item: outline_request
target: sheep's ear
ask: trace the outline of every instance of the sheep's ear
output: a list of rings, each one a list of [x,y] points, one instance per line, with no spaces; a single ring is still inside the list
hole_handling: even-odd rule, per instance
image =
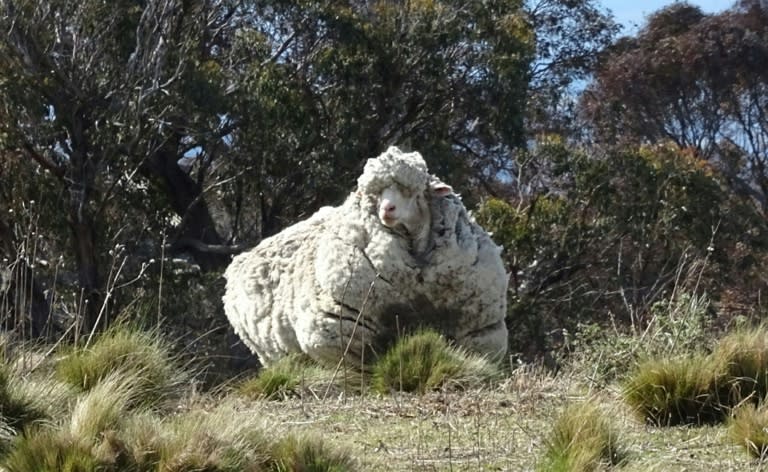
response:
[[[435,196],[439,197],[443,197],[451,194],[453,191],[452,187],[442,182],[437,181],[430,184],[432,193]]]

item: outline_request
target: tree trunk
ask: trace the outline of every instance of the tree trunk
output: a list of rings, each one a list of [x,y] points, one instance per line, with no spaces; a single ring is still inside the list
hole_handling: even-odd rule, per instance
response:
[[[96,232],[94,227],[94,223],[90,215],[84,213],[73,207],[70,217],[70,228],[73,241],[73,250],[75,257],[78,274],[78,280],[81,292],[82,303],[79,314],[82,318],[82,326],[84,330],[89,332],[94,329],[99,330],[107,327],[108,321],[106,310],[101,320],[99,319],[103,298],[101,292],[99,269],[97,254]]]
[[[202,246],[209,245],[220,245],[224,243],[223,238],[218,234],[214,220],[210,213],[201,185],[194,181],[178,164],[179,156],[177,152],[177,146],[172,142],[160,149],[150,160],[148,170],[162,181],[169,199],[175,212],[182,218],[174,249],[188,251],[204,271],[218,270],[224,267],[229,263],[230,259],[228,255],[206,251]],[[194,245],[184,241],[190,241],[202,243]]]

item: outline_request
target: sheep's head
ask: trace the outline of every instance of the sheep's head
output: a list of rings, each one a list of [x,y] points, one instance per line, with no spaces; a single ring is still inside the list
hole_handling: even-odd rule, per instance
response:
[[[375,212],[382,225],[417,241],[414,245],[417,250],[422,245],[417,242],[425,240],[429,232],[431,219],[429,199],[438,196],[442,196],[452,193],[451,187],[430,176],[427,171],[427,167],[421,155],[416,152],[404,153],[395,147],[390,147],[386,152],[376,158],[368,160],[363,173],[358,180],[358,191],[366,195],[375,202]]]
[[[443,196],[452,192],[452,188],[444,183],[439,182],[431,182],[428,191],[430,195],[425,195],[424,190],[416,191],[399,184],[393,184],[385,188],[381,193],[378,200],[378,216],[382,225],[396,230],[403,229],[410,235],[419,235],[423,233],[423,228],[428,226],[430,219],[430,207],[427,197]]]

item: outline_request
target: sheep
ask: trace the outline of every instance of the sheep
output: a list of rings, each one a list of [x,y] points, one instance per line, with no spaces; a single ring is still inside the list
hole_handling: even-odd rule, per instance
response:
[[[500,256],[501,250],[472,219],[451,187],[430,175],[419,152],[405,153],[392,146],[380,156],[368,160],[354,190],[340,207],[324,207],[308,218],[263,241],[253,249],[235,257],[225,272],[224,310],[236,333],[266,367],[289,353],[302,352],[323,363],[337,363],[342,357],[364,364],[383,352],[399,335],[416,327],[432,327],[471,351],[499,359],[507,349],[507,330],[504,322],[508,278]]]

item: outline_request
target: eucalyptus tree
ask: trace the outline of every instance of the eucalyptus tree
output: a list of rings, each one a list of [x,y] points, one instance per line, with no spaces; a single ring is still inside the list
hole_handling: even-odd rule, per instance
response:
[[[180,159],[202,141],[214,142],[226,133],[216,115],[226,111],[216,99],[219,88],[207,86],[206,61],[216,54],[216,42],[235,6],[223,1],[158,0],[105,2],[97,0],[72,1],[60,0],[41,1],[1,0],[0,13],[0,108],[2,112],[2,148],[36,165],[39,173],[53,178],[56,186],[43,196],[43,204],[54,206],[64,219],[68,243],[66,254],[74,262],[86,328],[94,327],[107,313],[110,279],[107,267],[110,252],[140,240],[142,231],[159,231],[163,221],[175,213],[184,223],[176,228],[179,236],[187,236],[213,243],[222,242],[211,222],[201,190],[201,183],[179,166]],[[225,261],[199,253],[200,265],[219,266]],[[60,228],[40,227],[51,240]],[[208,153],[198,161],[208,162],[215,146],[205,146]]]
[[[739,2],[730,9],[717,14],[705,14],[697,7],[684,3],[676,3],[653,14],[635,36],[622,38],[605,51],[595,79],[583,97],[583,109],[599,142],[653,142],[670,141],[683,148],[689,148],[723,172],[735,192],[753,199],[764,212],[768,209],[768,87],[768,10],[764,2],[749,0]]]

